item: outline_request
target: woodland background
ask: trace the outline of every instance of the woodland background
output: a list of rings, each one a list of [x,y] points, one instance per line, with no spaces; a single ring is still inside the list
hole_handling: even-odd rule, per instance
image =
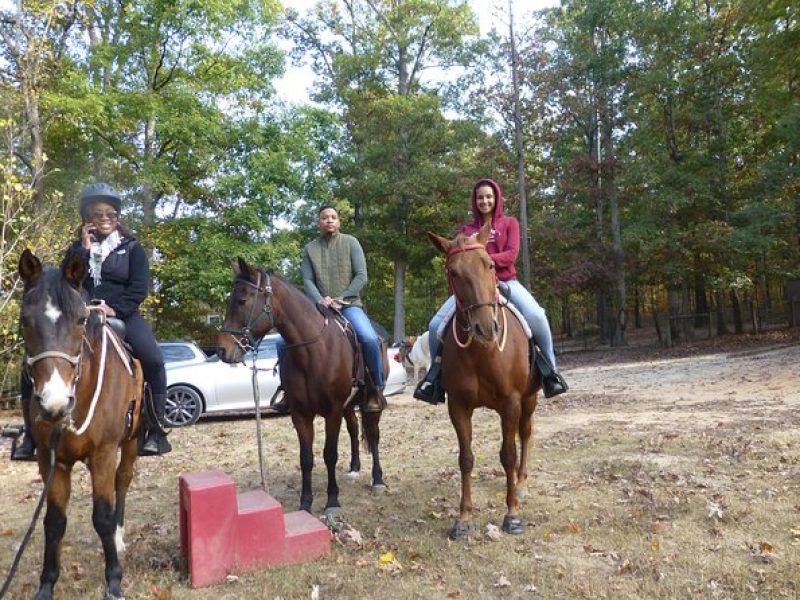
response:
[[[787,283],[800,276],[800,25],[800,5],[790,0],[570,0],[542,12],[517,14],[498,1],[499,27],[483,37],[467,3],[442,0],[322,0],[305,15],[270,0],[20,0],[0,4],[0,388],[14,387],[19,356],[17,260],[26,246],[48,261],[58,262],[77,226],[76,197],[83,184],[98,179],[112,182],[124,195],[124,219],[152,252],[153,291],[147,307],[160,340],[190,337],[207,344],[214,330],[206,316],[222,313],[231,278],[230,262],[239,255],[297,281],[300,249],[315,233],[316,206],[329,201],[340,207],[346,232],[358,235],[367,254],[370,280],[365,294],[371,316],[389,326],[393,339],[420,332],[447,293],[441,262],[424,232],[452,233],[468,217],[470,185],[480,176],[493,176],[504,188],[507,209],[519,217],[526,232],[518,273],[547,310],[558,336],[623,345],[630,330],[660,314],[664,338],[674,341],[693,336],[696,326],[713,333],[740,332],[786,320]],[[274,87],[291,60],[311,63],[316,79],[307,104],[282,103]],[[294,42],[290,56],[281,50],[280,39]]]

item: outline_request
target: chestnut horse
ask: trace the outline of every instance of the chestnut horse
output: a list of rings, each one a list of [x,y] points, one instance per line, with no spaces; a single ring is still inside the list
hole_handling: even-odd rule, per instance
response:
[[[106,598],[122,598],[121,581],[123,575],[117,554],[123,550],[125,500],[137,454],[137,438],[143,381],[142,371],[137,360],[129,360],[119,340],[97,310],[90,310],[81,291],[85,272],[83,259],[75,254],[60,269],[44,265],[26,249],[19,260],[19,272],[24,283],[24,294],[21,307],[22,333],[27,354],[26,365],[32,381],[31,421],[41,477],[46,483],[50,475],[50,453],[54,447],[56,464],[47,492],[47,509],[44,521],[45,539],[44,562],[36,599],[50,599],[60,573],[60,549],[67,522],[66,512],[71,489],[71,471],[76,461],[84,461],[91,474],[93,498],[92,522],[100,538],[105,556]]]
[[[323,455],[328,477],[325,517],[335,517],[341,513],[335,470],[338,459],[338,442],[342,419],[346,421],[351,440],[351,461],[349,477],[356,477],[360,468],[357,419],[353,408],[375,391],[369,385],[366,391],[353,389],[353,370],[355,354],[347,335],[333,319],[323,316],[311,300],[293,285],[268,271],[255,268],[240,258],[233,267],[235,276],[222,330],[218,339],[218,353],[222,360],[229,363],[241,361],[245,351],[255,347],[263,336],[274,327],[278,330],[286,343],[285,352],[280,365],[282,382],[299,443],[302,478],[300,509],[310,512],[313,499],[311,484],[313,457],[314,417],[319,414],[325,418],[325,441]],[[378,493],[385,489],[379,457],[379,424],[381,412],[361,412],[366,447],[372,456],[372,489]],[[384,371],[388,373],[385,341],[382,345]]]
[[[474,461],[472,449],[472,414],[477,407],[488,407],[500,415],[502,431],[500,459],[506,474],[506,499],[507,511],[502,526],[504,533],[521,534],[526,528],[518,512],[518,495],[525,492],[527,481],[527,462],[532,430],[532,416],[537,403],[536,393],[540,386],[539,375],[531,372],[527,337],[517,318],[499,301],[494,264],[485,249],[490,230],[488,225],[475,237],[460,235],[452,241],[429,232],[431,241],[446,257],[445,267],[450,287],[456,299],[456,311],[443,339],[442,378],[448,399],[449,415],[458,437],[461,478],[460,516],[448,535],[452,539],[460,539],[473,534],[471,486],[471,477]],[[519,454],[516,445],[517,436],[520,441]]]

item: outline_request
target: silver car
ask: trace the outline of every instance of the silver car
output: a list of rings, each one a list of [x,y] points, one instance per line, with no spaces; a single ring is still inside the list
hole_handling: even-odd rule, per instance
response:
[[[245,355],[245,363],[230,364],[222,362],[217,356],[206,357],[193,342],[171,342],[160,344],[165,358],[167,381],[167,394],[165,419],[170,426],[179,427],[194,424],[204,414],[231,412],[255,412],[252,380],[253,352]],[[276,366],[278,333],[264,337],[256,357],[260,403],[262,409],[268,406],[280,383]],[[389,348],[389,370],[384,395],[393,395],[403,391],[406,383],[406,372],[402,365],[395,360],[396,348]]]

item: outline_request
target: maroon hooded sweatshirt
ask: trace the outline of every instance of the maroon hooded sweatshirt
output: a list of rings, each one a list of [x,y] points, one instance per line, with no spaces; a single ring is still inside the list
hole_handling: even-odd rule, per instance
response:
[[[492,227],[486,248],[489,254],[494,261],[497,279],[502,282],[516,279],[516,272],[515,263],[518,255],[520,243],[520,230],[517,218],[504,214],[502,192],[499,186],[494,180],[486,178],[478,181],[473,188],[472,195],[472,207],[473,221],[462,226],[460,232],[467,235],[472,235],[480,231],[483,223],[481,214],[477,208],[476,197],[476,189],[487,184],[493,188],[495,196],[495,204],[492,217]]]

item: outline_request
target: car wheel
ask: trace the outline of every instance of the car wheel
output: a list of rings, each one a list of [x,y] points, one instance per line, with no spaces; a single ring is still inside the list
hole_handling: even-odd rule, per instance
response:
[[[176,385],[168,388],[167,392],[165,413],[164,418],[168,425],[172,427],[181,427],[191,425],[197,422],[203,411],[203,401],[202,397],[198,391],[191,387],[183,385]]]

